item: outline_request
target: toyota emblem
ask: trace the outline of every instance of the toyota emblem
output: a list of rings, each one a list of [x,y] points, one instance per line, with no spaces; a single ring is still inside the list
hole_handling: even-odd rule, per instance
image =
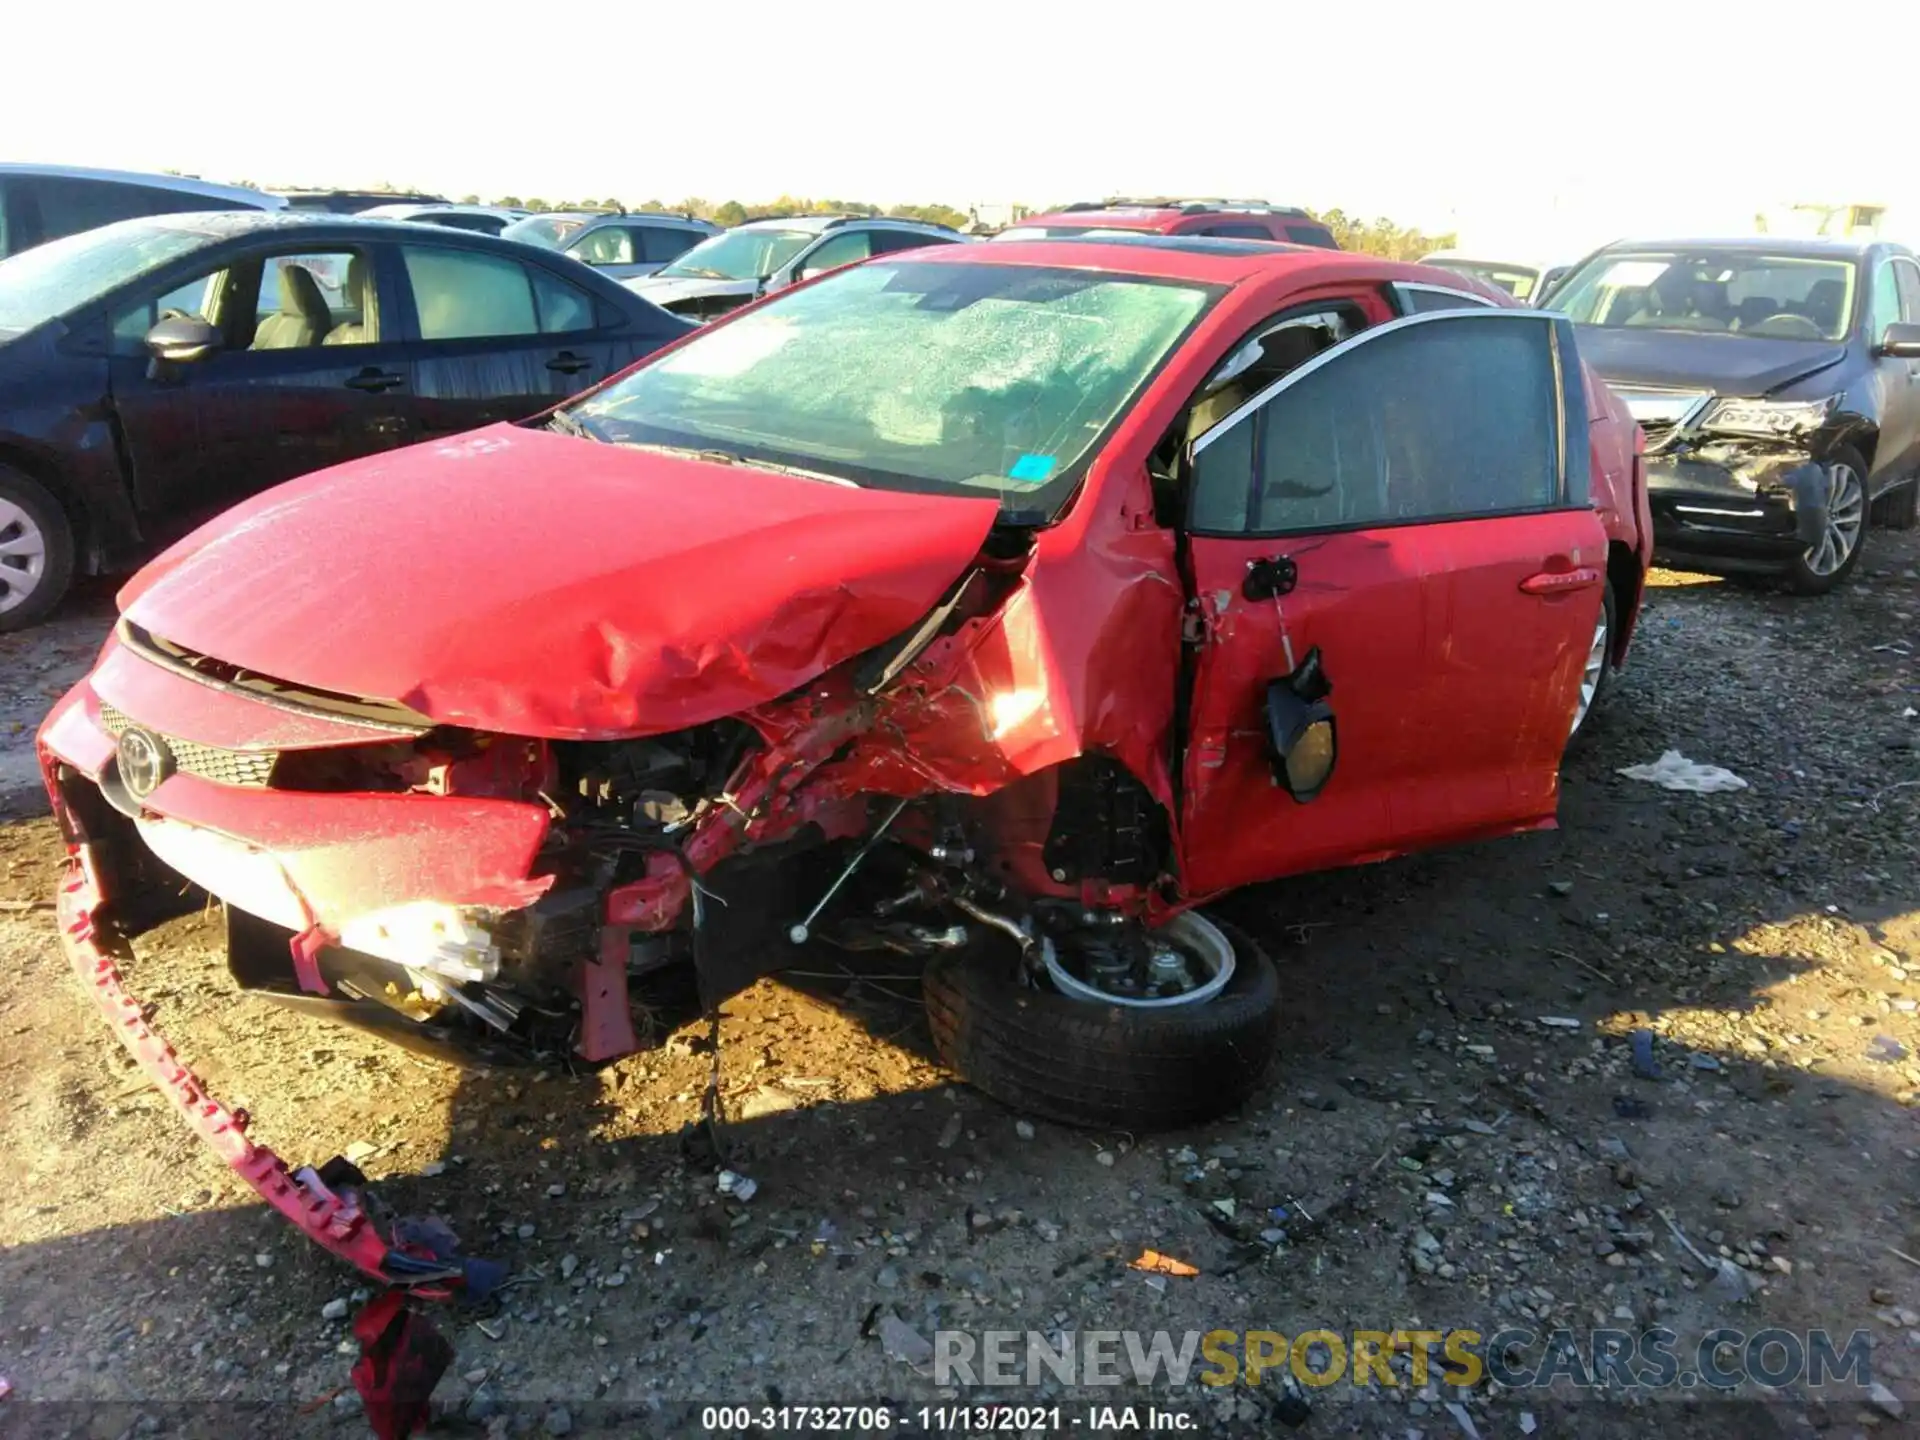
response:
[[[119,775],[127,790],[136,798],[143,799],[150,795],[174,770],[173,757],[165,742],[159,737],[139,728],[128,728],[118,740],[117,759]]]

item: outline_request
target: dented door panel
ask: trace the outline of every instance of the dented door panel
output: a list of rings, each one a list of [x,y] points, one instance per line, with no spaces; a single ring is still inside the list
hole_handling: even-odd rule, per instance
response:
[[[1195,680],[1194,719],[1184,772],[1183,826],[1187,884],[1202,894],[1278,875],[1380,859],[1416,849],[1550,824],[1557,802],[1557,773],[1600,604],[1606,545],[1600,522],[1589,510],[1401,527],[1284,540],[1198,538],[1193,545],[1196,587],[1205,630]],[[1340,752],[1333,778],[1309,805],[1295,802],[1273,776],[1262,707],[1267,683],[1292,671],[1317,646],[1331,685]],[[1292,593],[1254,602],[1241,592],[1248,564],[1283,554],[1299,567]],[[1522,591],[1523,582],[1547,573],[1565,573],[1573,583],[1540,596]]]

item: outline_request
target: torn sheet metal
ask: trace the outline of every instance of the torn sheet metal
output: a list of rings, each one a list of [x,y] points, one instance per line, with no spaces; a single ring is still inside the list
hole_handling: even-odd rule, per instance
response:
[[[777,473],[607,445],[502,424],[442,445],[418,446],[319,472],[242,503],[168,550],[120,593],[123,614],[143,630],[237,666],[318,689],[399,702],[442,723],[555,739],[668,733],[762,704],[914,624],[973,559],[999,512],[995,501],[851,488]],[[326,583],[315,583],[315,555],[328,556]]]

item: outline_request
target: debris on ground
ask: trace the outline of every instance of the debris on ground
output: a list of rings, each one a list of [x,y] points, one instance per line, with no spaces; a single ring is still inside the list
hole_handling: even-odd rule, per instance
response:
[[[1633,1073],[1638,1077],[1651,1080],[1659,1080],[1663,1078],[1661,1069],[1654,1055],[1652,1030],[1642,1028],[1632,1031],[1630,1039],[1631,1062]]]
[[[890,1312],[885,1312],[878,1321],[878,1333],[884,1353],[890,1358],[904,1363],[917,1370],[930,1366],[934,1353],[932,1344],[918,1331]]]
[[[370,1302],[354,1320],[354,1333],[362,1354],[350,1373],[371,1429],[379,1440],[406,1440],[429,1419],[431,1394],[454,1357],[453,1347],[422,1314],[408,1308],[405,1293],[388,1290]]]
[[[1716,793],[1747,789],[1747,782],[1731,771],[1720,767],[1688,760],[1679,750],[1667,750],[1657,761],[1618,769],[1617,773],[1629,778],[1655,784],[1670,790],[1698,793]]]
[[[1882,1063],[1896,1064],[1906,1060],[1908,1053],[1907,1048],[1894,1038],[1886,1035],[1877,1035],[1870,1044],[1866,1053],[1866,1058]]]
[[[720,1171],[717,1177],[717,1187],[720,1193],[727,1195],[743,1203],[750,1202],[758,1190],[758,1183],[750,1177],[729,1169]]]
[[[1197,1267],[1152,1249],[1148,1249],[1130,1263],[1130,1269],[1173,1276],[1195,1276],[1200,1273]]]

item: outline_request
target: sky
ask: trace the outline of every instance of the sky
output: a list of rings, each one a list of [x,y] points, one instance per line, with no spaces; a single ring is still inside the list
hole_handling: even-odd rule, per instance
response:
[[[1024,0],[858,0],[563,6],[423,0],[285,7],[216,0],[108,0],[78,13],[44,3],[11,12],[0,96],[0,158],[186,173],[284,186],[397,186],[481,197],[767,200],[782,194],[890,203],[1049,203],[1114,194],[1231,195],[1386,217],[1514,258],[1562,259],[1619,236],[1748,229],[1755,209],[1797,201],[1885,203],[1899,238],[1920,243],[1920,120],[1903,99],[1907,61],[1920,52],[1920,5],[1904,0],[1787,9],[1453,0],[1410,5]]]

